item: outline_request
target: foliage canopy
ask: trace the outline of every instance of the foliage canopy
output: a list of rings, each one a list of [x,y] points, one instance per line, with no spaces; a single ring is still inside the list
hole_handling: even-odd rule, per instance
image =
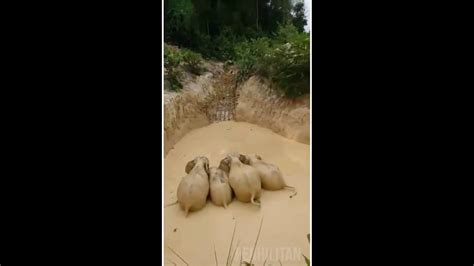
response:
[[[290,97],[295,97],[309,92],[309,33],[303,31],[307,21],[304,17],[304,3],[293,5],[291,0],[165,0],[165,42],[186,48],[177,53],[165,48],[165,66],[171,79],[178,80],[177,65],[185,64],[190,71],[196,74],[201,72],[199,65],[201,58],[200,53],[204,58],[235,61],[240,68],[239,77],[241,81],[253,74],[265,76],[273,82]]]

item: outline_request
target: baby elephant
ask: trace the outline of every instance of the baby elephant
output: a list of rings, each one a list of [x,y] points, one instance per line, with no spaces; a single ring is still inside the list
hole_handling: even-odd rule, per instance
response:
[[[187,174],[181,181],[178,187],[177,194],[177,202],[185,212],[185,216],[187,217],[189,211],[196,211],[201,209],[205,206],[209,192],[209,182],[208,178],[209,174],[209,160],[203,156],[199,156],[193,160],[188,162],[185,168],[185,171]]]
[[[222,206],[227,209],[227,205],[232,201],[232,190],[229,184],[227,173],[221,169],[214,167],[210,167],[210,193],[211,199],[214,204],[218,206]]]
[[[243,162],[254,167],[258,172],[260,176],[263,189],[268,190],[278,190],[286,188],[291,188],[289,189],[295,190],[295,188],[287,185],[286,184],[283,178],[282,172],[280,170],[277,166],[264,162],[260,156],[256,154],[246,155],[241,156]]]
[[[255,202],[260,198],[261,192],[261,183],[258,171],[252,167],[241,162],[241,158],[243,158],[242,154],[233,153],[225,157],[221,162],[219,167],[223,169],[229,173],[229,183],[234,192],[236,196],[237,200],[244,202],[250,202],[255,205],[260,206],[260,203]]]

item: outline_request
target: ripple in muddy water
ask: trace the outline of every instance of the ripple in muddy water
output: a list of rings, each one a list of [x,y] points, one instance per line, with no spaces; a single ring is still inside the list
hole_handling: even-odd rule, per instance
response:
[[[219,162],[227,153],[235,151],[243,153],[257,153],[266,161],[278,166],[284,174],[287,184],[296,187],[298,194],[290,199],[292,192],[288,190],[272,191],[262,191],[261,201],[262,205],[260,209],[252,204],[239,202],[234,199],[227,209],[213,205],[210,200],[202,210],[190,213],[186,219],[183,212],[177,204],[164,209],[165,219],[165,246],[169,246],[191,265],[215,265],[214,248],[215,244],[219,265],[225,265],[235,223],[237,224],[232,251],[233,253],[238,241],[239,245],[232,265],[238,265],[241,255],[244,261],[249,261],[262,217],[264,221],[252,263],[261,266],[267,257],[266,265],[279,265],[278,259],[285,265],[305,265],[302,254],[309,255],[309,244],[306,236],[310,232],[309,209],[310,175],[310,146],[283,137],[267,129],[248,123],[229,121],[224,121],[191,131],[178,142],[165,158],[164,166],[165,178],[165,204],[176,202],[176,193],[170,194],[169,191],[176,191],[179,182],[185,174],[185,164],[200,154],[209,158],[210,166],[218,166]],[[180,260],[173,252],[165,247],[165,257],[179,264]]]

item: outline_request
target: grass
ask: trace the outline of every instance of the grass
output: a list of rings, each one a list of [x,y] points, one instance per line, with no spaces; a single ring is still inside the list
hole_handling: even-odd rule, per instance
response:
[[[236,247],[233,254],[231,258],[230,264],[228,265],[232,265],[232,263],[234,259],[235,254],[239,246],[240,242],[240,239],[237,243]]]
[[[230,244],[228,253],[226,262],[226,266],[229,264],[229,259],[230,253],[232,246],[235,234],[237,221],[236,221],[234,225],[233,236],[232,234],[231,242]]]
[[[254,246],[254,249],[253,249],[251,257],[250,262],[249,264],[252,265],[252,262],[256,246],[258,241],[262,226],[263,222],[263,217],[262,217],[260,226],[257,236]]]
[[[242,253],[241,251],[241,256],[239,266],[243,265],[242,264]]]
[[[185,264],[189,266],[189,264],[176,252],[171,248],[168,246],[167,246],[170,250],[182,260]]]
[[[240,240],[237,241],[237,244],[234,251],[233,252],[231,258],[230,255],[231,251],[236,229],[237,221],[234,226],[234,228],[231,240],[227,257],[226,266],[228,266],[232,265],[235,255],[240,243]],[[243,262],[242,251],[241,253],[239,265],[240,266],[244,263],[245,265],[254,266],[254,264],[252,264],[253,258],[255,251],[259,238],[263,224],[263,217],[262,217],[258,233],[257,234],[255,242],[250,260],[250,262],[244,261]],[[189,265],[178,253],[171,248],[172,247],[166,246],[177,256],[187,265]],[[218,265],[218,260],[215,245],[214,243],[214,254],[215,258],[216,266]],[[310,262],[308,258],[303,254],[301,255],[305,258],[306,265],[310,265]],[[263,264],[263,266],[265,266],[268,259],[268,254]],[[307,234],[307,237],[309,243],[310,241],[310,234]],[[177,264],[175,263],[169,259],[166,259],[169,261],[175,265]],[[280,260],[278,260],[280,265],[282,266],[282,264]],[[229,260],[230,257],[230,262]]]

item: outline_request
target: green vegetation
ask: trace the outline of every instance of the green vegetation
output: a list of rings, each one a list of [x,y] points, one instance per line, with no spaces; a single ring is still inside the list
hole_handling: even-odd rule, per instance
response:
[[[310,36],[304,29],[306,22],[304,15],[304,6],[301,2],[293,6],[291,0],[243,0],[239,1],[229,0],[165,0],[165,42],[184,48],[181,52],[175,52],[169,49],[165,49],[165,66],[168,71],[168,76],[175,88],[178,88],[179,72],[176,67],[181,64],[194,74],[201,73],[200,65],[201,57],[223,61],[230,60],[235,61],[240,70],[238,80],[243,82],[251,75],[256,74],[267,78],[289,97],[295,97],[309,93],[310,62],[309,58]]]
[[[185,67],[192,73],[198,75],[203,71],[203,68],[201,67],[202,57],[201,55],[190,50],[186,49],[182,49],[181,52],[183,56],[183,59]]]
[[[203,70],[201,65],[202,59],[201,55],[192,51],[188,49],[178,49],[165,45],[164,61],[164,65],[166,69],[167,73],[167,77],[171,84],[171,89],[176,91],[182,88],[180,81],[181,76],[183,67],[193,74],[199,75]]]
[[[277,35],[273,38],[268,38],[264,37],[242,42],[236,45],[235,51],[236,62],[240,69],[238,79],[239,81],[247,79],[251,74],[257,74],[266,77],[276,84],[276,87],[283,91],[289,97],[296,97],[309,93],[310,69],[310,63],[309,59],[310,53],[309,34],[305,33],[299,33],[293,25],[288,24],[279,28]]]
[[[177,90],[181,89],[182,87],[181,83],[179,81],[181,74],[181,70],[180,72],[179,67],[182,61],[183,57],[183,56],[177,49],[173,49],[168,46],[165,45],[164,58],[164,66],[166,70],[167,74],[167,77],[171,84],[171,89],[176,91]]]
[[[303,32],[304,28],[304,27],[307,23],[307,21],[305,18],[304,14],[305,10],[304,7],[304,3],[300,2],[301,3],[296,3],[293,9],[294,15],[292,19],[292,22],[298,30],[299,32]]]

